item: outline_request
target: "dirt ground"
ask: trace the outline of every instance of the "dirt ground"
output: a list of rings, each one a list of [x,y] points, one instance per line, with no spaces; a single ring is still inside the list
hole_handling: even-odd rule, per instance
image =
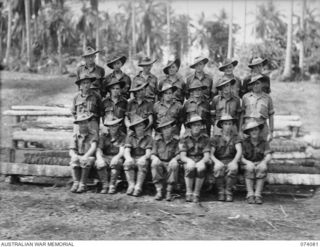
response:
[[[33,240],[37,239],[56,240],[68,239],[73,240],[132,240],[136,239],[143,240],[149,239],[158,240],[187,240],[191,239],[212,240],[313,240],[320,239],[320,195],[319,190],[311,197],[297,197],[290,193],[286,195],[269,193],[265,195],[265,202],[262,206],[254,205],[248,205],[244,200],[245,195],[243,191],[236,193],[235,203],[225,203],[217,202],[215,195],[209,194],[203,195],[204,200],[200,205],[184,203],[184,198],[177,198],[172,202],[154,202],[152,192],[140,198],[127,197],[123,191],[115,195],[101,195],[93,192],[77,195],[71,194],[68,187],[44,186],[29,184],[11,185],[5,182],[3,177],[0,177],[0,239]],[[44,105],[49,103],[60,104],[70,104],[73,94],[76,90],[74,83],[74,78],[64,77],[46,77],[37,75],[23,74],[4,72],[1,76],[1,111],[8,109],[11,105],[28,104]],[[307,82],[295,83],[283,83],[273,82],[272,87],[272,95],[277,112],[297,114],[303,119],[305,131],[315,131],[320,132],[319,117],[319,104],[320,83],[316,84]],[[1,146],[10,146],[10,122],[9,118],[1,116]]]

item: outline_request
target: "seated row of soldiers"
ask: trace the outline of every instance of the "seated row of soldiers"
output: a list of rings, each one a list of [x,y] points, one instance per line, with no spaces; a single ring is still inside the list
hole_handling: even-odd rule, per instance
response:
[[[240,99],[234,90],[237,80],[234,76],[224,75],[215,87],[219,92],[215,97],[212,84],[206,75],[200,79],[197,72],[202,72],[208,58],[197,58],[195,63],[189,67],[197,69],[195,75],[185,83],[175,76],[181,64],[179,59],[169,62],[163,71],[168,76],[158,84],[155,76],[149,74],[153,61],[145,57],[139,64],[143,69],[134,79],[132,85],[129,77],[120,70],[126,58],[122,56],[111,61],[107,65],[115,71],[106,77],[93,76],[98,69],[97,64],[90,68],[88,62],[97,51],[92,51],[89,55],[85,54],[86,65],[79,68],[77,84],[80,90],[74,98],[72,111],[76,120],[74,139],[70,151],[74,183],[70,191],[80,193],[86,191],[86,180],[91,167],[96,167],[103,185],[101,193],[116,193],[115,183],[120,169],[124,169],[128,184],[127,195],[140,196],[147,171],[151,168],[154,183],[157,190],[156,199],[160,200],[163,196],[163,190],[166,186],[166,200],[172,200],[172,189],[177,180],[179,164],[183,167],[186,187],[186,201],[199,202],[201,188],[205,177],[212,171],[219,191],[218,201],[233,201],[232,189],[240,161],[245,172],[248,193],[247,198],[249,203],[262,203],[261,193],[266,174],[267,163],[270,159],[268,141],[272,139],[273,121],[274,112],[271,98],[264,90],[268,84],[265,75],[253,74],[246,86],[249,91]],[[231,61],[223,70],[236,65],[237,61]],[[180,136],[182,125],[186,128],[184,134]],[[255,62],[261,66],[265,60]],[[210,133],[211,127],[213,125],[213,134]],[[256,178],[255,193],[253,186]],[[242,89],[245,84],[240,83]],[[120,71],[121,77],[117,76]]]

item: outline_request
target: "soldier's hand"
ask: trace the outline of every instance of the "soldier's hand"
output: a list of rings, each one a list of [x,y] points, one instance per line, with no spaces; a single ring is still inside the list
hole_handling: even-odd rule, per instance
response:
[[[79,156],[77,155],[73,155],[71,158],[71,162],[78,162],[79,160]]]
[[[89,159],[85,156],[81,156],[80,155],[79,160],[81,164],[85,164],[88,160]]]
[[[265,161],[261,161],[257,166],[262,170],[267,170],[267,163]]]
[[[268,137],[267,135],[267,140],[268,142],[272,141],[273,137],[273,132],[269,132]]]
[[[100,169],[106,166],[106,162],[102,159],[97,159],[96,163],[96,167],[99,169]]]
[[[115,156],[111,159],[110,164],[112,166],[114,166],[118,164],[120,159],[121,158],[119,158],[116,156]]]
[[[231,175],[232,172],[237,172],[238,168],[238,164],[237,163],[232,161],[232,162],[229,163],[226,170],[228,175]]]
[[[245,168],[249,170],[254,170],[255,168],[255,164],[253,162],[249,161],[248,160],[245,164]]]
[[[214,162],[214,170],[219,170],[223,168],[224,167],[224,163],[218,160],[219,161]]]

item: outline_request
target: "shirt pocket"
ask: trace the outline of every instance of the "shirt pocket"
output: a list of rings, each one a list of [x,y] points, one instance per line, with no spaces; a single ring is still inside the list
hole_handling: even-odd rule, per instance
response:
[[[268,118],[268,108],[267,104],[263,102],[264,103],[260,103],[258,109],[259,114],[261,114],[264,118]]]

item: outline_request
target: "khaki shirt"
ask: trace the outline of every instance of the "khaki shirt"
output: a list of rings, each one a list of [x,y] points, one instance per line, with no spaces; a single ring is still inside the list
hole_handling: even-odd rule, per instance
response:
[[[104,99],[102,103],[102,115],[105,116],[112,115],[118,118],[124,118],[126,112],[127,104],[127,100],[122,97],[121,97],[116,104],[114,101],[110,98],[112,97],[108,97]]]
[[[192,136],[191,132],[187,132],[181,139],[179,143],[180,148],[180,153],[182,152],[186,152],[188,157],[192,159],[196,162],[200,161],[203,157],[205,152],[210,152],[210,139],[208,135],[204,133],[199,133],[201,134],[197,137]]]
[[[230,160],[234,159],[235,156],[237,152],[235,145],[239,143],[241,144],[241,139],[237,136],[239,135],[233,135],[229,141],[226,140],[223,136],[224,135],[215,135],[211,140],[211,146],[215,148],[215,152],[214,154],[217,159],[222,160]]]
[[[180,102],[174,101],[172,103],[170,106],[171,107],[168,107],[164,104],[162,100],[154,104],[153,109],[153,116],[155,128],[157,128],[159,124],[163,118],[167,118],[175,120],[177,125],[181,125],[183,123],[182,106]]]
[[[140,105],[136,99],[132,99],[128,101],[127,108],[125,115],[131,120],[132,116],[136,114],[143,118],[148,118],[152,113],[153,103],[149,101],[146,99],[143,100],[141,104]]]
[[[267,94],[263,92],[262,94],[258,96],[252,92],[249,92],[243,96],[242,109],[243,110],[245,119],[247,117],[258,116],[264,119],[268,119],[269,117],[275,113],[273,106],[272,98]]]
[[[73,101],[71,111],[73,116],[75,117],[79,115],[79,114],[88,113],[93,113],[95,117],[100,117],[101,113],[101,99],[96,93],[92,92],[85,96],[82,96],[80,91],[79,93],[77,93],[73,99]]]
[[[241,103],[239,98],[233,95],[228,99],[224,98],[222,95],[219,95],[215,96],[210,105],[211,115],[215,120],[219,120],[223,114],[227,114],[231,115],[234,119],[239,119],[241,111],[242,111],[241,107]]]
[[[256,146],[252,143],[250,138],[246,138],[243,142],[242,146],[243,152],[243,157],[248,160],[254,162],[258,162],[262,161],[267,154],[271,153],[271,151],[269,143],[261,138],[260,138],[258,143]]]
[[[127,99],[130,97],[130,93],[129,90],[131,86],[131,80],[129,76],[123,72],[121,70],[120,76],[116,75],[116,74],[113,70],[113,72],[107,75],[103,82],[102,87],[102,96],[105,97],[107,93],[107,87],[110,82],[111,82],[112,78],[116,78],[120,81],[124,81],[125,83],[125,85],[123,89],[122,90],[122,96]]]
[[[120,147],[124,147],[126,138],[126,134],[122,133],[124,132],[119,131],[115,139],[113,141],[110,134],[108,133],[103,133],[99,138],[99,144],[98,146],[102,151],[104,155],[117,155],[119,152]]]
[[[156,98],[158,94],[158,80],[156,76],[150,73],[147,77],[144,77],[142,72],[141,70],[135,78],[140,77],[146,80],[147,83],[148,81],[148,86],[146,88],[146,97],[154,102],[155,102]],[[133,82],[135,80],[134,78]]]
[[[167,142],[163,139],[162,135],[157,135],[153,143],[153,146],[151,154],[156,156],[162,161],[168,162],[178,155],[179,153],[179,137],[175,135],[171,137],[171,139]]]
[[[147,134],[142,137],[143,138],[138,138],[134,132],[133,131],[126,139],[125,144],[125,148],[130,148],[131,154],[133,158],[140,157],[144,155],[145,155],[147,149],[153,150],[152,149],[153,141],[151,136]]]
[[[208,74],[207,73],[203,73],[203,75],[201,78],[197,77],[195,73],[193,74],[187,78],[186,83],[186,98],[189,98],[190,96],[189,92],[188,90],[190,85],[194,79],[197,79],[201,81],[202,85],[206,86],[207,88],[204,90],[203,90],[205,98],[207,99],[211,99],[212,96],[216,95],[216,88],[213,87],[213,81],[212,77]]]

